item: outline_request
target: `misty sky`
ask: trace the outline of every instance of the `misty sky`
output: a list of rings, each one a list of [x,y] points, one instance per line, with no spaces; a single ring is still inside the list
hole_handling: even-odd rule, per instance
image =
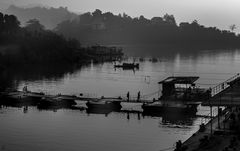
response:
[[[0,2],[5,3],[26,6],[38,4],[56,7],[62,6],[67,7],[70,11],[79,12],[86,12],[95,10],[96,8],[100,9],[104,11],[110,11],[116,14],[124,12],[131,16],[136,17],[143,14],[146,18],[150,18],[154,16],[162,16],[166,13],[173,14],[175,17],[178,23],[185,21],[190,22],[196,19],[201,24],[208,26],[216,26],[222,29],[228,29],[230,24],[236,24],[238,28],[238,31],[240,31],[240,0],[0,0]]]

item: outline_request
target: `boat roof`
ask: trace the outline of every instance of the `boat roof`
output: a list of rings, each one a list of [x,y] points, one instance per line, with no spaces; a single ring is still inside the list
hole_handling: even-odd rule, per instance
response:
[[[177,84],[192,84],[200,78],[196,76],[172,76],[170,77],[169,77],[157,83],[160,84],[166,83]]]

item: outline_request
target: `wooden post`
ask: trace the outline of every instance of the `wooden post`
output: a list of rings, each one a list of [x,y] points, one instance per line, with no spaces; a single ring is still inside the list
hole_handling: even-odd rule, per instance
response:
[[[212,106],[210,106],[210,118],[211,122],[210,120],[211,124],[211,136],[212,134],[212,125],[213,127],[212,122]]]
[[[220,109],[218,104],[218,129],[220,129],[220,111],[219,113]]]

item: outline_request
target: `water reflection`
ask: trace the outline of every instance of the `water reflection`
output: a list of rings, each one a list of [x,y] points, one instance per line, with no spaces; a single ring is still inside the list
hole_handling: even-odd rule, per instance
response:
[[[26,113],[24,114],[28,113],[28,106],[24,106],[23,109],[23,113]]]
[[[152,51],[148,49],[150,53],[149,58],[152,60],[162,60],[157,62],[153,62],[144,57],[134,60],[138,63],[140,63],[139,70],[130,70],[114,69],[114,63],[91,64],[82,66],[78,65],[74,66],[64,65],[28,65],[14,68],[10,68],[0,73],[0,86],[1,91],[8,88],[16,88],[21,89],[24,85],[28,85],[31,90],[36,91],[43,91],[48,93],[77,94],[82,93],[94,96],[119,96],[125,94],[129,91],[131,94],[135,94],[140,91],[146,94],[157,91],[158,87],[157,82],[168,76],[176,75],[183,76],[200,76],[198,85],[207,88],[227,79],[236,73],[240,64],[240,52],[236,50],[223,50],[215,51],[211,50],[192,52],[179,52],[171,50],[167,51]],[[137,56],[144,56],[148,55],[148,51],[143,51],[142,48],[138,50]],[[122,62],[133,62],[134,58],[128,58]]]
[[[167,148],[180,139],[184,141],[196,131],[199,127],[200,118],[196,115],[164,114],[160,113],[156,114],[148,114],[144,113],[140,110],[130,110],[138,107],[129,107],[129,110],[112,111],[90,110],[83,105],[75,107],[65,108],[38,108],[20,104],[14,105],[9,105],[5,104],[0,106],[0,118],[2,122],[0,127],[2,139],[0,139],[0,145],[5,145],[6,150],[16,150],[20,147],[36,150],[32,144],[37,144],[40,146],[38,150],[73,150],[77,148],[88,151],[95,150],[115,150],[119,151],[126,150],[131,150],[135,151],[144,150],[158,150]],[[160,51],[156,48],[154,52],[150,49],[146,49],[140,48],[135,56],[143,58],[134,60],[140,63],[139,70],[134,71],[130,70],[114,70],[114,63],[91,64],[84,66],[67,66],[69,65],[45,66],[26,66],[15,68],[10,68],[0,73],[0,89],[15,88],[22,89],[23,86],[28,85],[29,90],[38,92],[43,91],[52,94],[81,94],[91,97],[107,96],[114,97],[123,96],[124,98],[129,90],[130,97],[134,98],[138,91],[143,95],[152,93],[158,91],[159,88],[157,83],[168,76],[176,75],[187,76],[201,76],[196,86],[209,87],[227,79],[239,71],[240,61],[240,51],[234,51],[224,50],[220,51],[182,52],[180,53],[174,50],[164,51]],[[132,62],[134,58],[123,60]],[[203,114],[209,112],[209,110],[202,110]],[[8,142],[15,142],[16,146],[9,144]],[[145,99],[151,99],[158,96],[152,96]]]
[[[167,124],[186,125],[192,125],[193,123],[193,119],[196,118],[196,113],[194,114],[171,113],[165,112],[144,112],[142,109],[138,110],[130,110],[126,109],[126,106],[129,104],[125,104],[125,108],[120,109],[108,108],[86,108],[86,105],[83,104],[87,102],[86,101],[82,101],[82,102],[77,104],[77,106],[40,106],[36,104],[28,104],[20,102],[18,103],[8,103],[9,101],[10,100],[6,101],[1,100],[0,103],[1,107],[0,109],[3,107],[12,107],[21,108],[24,114],[27,114],[29,110],[29,106],[31,107],[35,107],[40,111],[50,111],[57,112],[58,110],[65,109],[78,111],[82,113],[84,112],[85,113],[90,116],[93,114],[101,114],[107,116],[112,113],[119,113],[123,115],[122,117],[124,117],[128,120],[131,120],[131,117],[137,117],[138,121],[144,118],[161,118],[163,124]]]
[[[134,151],[147,149],[156,150],[172,145],[174,141],[180,137],[187,138],[186,134],[184,135],[180,132],[173,130],[171,133],[164,131],[165,127],[159,127],[157,123],[161,123],[161,117],[153,119],[149,117],[143,118],[141,114],[133,113],[111,112],[107,117],[103,114],[89,114],[85,111],[81,111],[65,109],[61,109],[56,112],[48,111],[40,111],[35,109],[37,108],[28,107],[27,113],[24,113],[24,107],[20,110],[12,108],[1,109],[5,112],[0,117],[3,122],[0,127],[4,131],[0,131],[1,136],[4,136],[0,140],[0,145],[6,145],[6,150],[18,150],[20,146],[28,150],[47,150],[51,149],[56,150],[76,150],[76,148],[88,151],[92,150],[103,149],[108,151],[113,150],[121,151],[122,150],[134,150]],[[169,142],[167,142],[160,140],[164,136]],[[39,149],[31,145],[37,143],[40,148]],[[176,137],[167,137],[172,134],[179,136]],[[15,146],[7,142],[15,142]],[[128,115],[130,119],[126,119]],[[112,140],[114,144],[110,143]],[[156,146],[153,148],[150,146]]]
[[[108,110],[102,110],[96,111],[98,110],[87,109],[86,112],[88,115],[95,114],[100,114],[105,115],[106,118],[112,111]]]

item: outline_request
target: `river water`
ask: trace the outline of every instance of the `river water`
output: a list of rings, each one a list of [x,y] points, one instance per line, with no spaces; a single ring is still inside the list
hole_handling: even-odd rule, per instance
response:
[[[92,151],[96,150],[113,151],[111,150],[120,151],[127,150],[136,151],[156,151],[169,148],[170,151],[178,139],[183,141],[190,137],[199,128],[199,124],[205,120],[197,116],[189,116],[168,114],[155,116],[146,115],[144,116],[139,112],[88,113],[84,110],[76,110],[64,109],[43,111],[33,107],[24,108],[4,107],[0,107],[0,150],[18,150],[29,151],[34,150],[39,151],[58,150],[62,151],[67,150],[74,150]],[[129,57],[124,60],[124,62],[138,62],[140,66],[139,70],[130,70],[114,69],[114,63],[88,64],[90,65],[72,67],[64,66],[26,67],[11,69],[1,75],[1,84],[7,87],[15,87],[21,90],[26,84],[31,91],[44,92],[50,94],[72,94],[79,95],[81,92],[84,96],[95,97],[116,97],[120,96],[125,97],[127,92],[130,91],[130,96],[133,100],[139,90],[144,99],[150,99],[158,97],[158,82],[169,76],[200,76],[196,86],[204,88],[208,88],[226,80],[240,71],[240,51],[236,50],[208,50],[193,52],[185,51],[180,53],[176,51],[154,51],[143,49],[138,49],[138,54],[133,48],[129,47],[124,49]],[[136,111],[141,111],[141,105],[134,104],[122,104],[125,110]],[[197,115],[205,115],[209,114],[209,108],[199,106]],[[144,62],[138,59],[145,55]],[[157,62],[151,61],[153,57],[157,59]],[[79,105],[84,102],[78,102]]]

